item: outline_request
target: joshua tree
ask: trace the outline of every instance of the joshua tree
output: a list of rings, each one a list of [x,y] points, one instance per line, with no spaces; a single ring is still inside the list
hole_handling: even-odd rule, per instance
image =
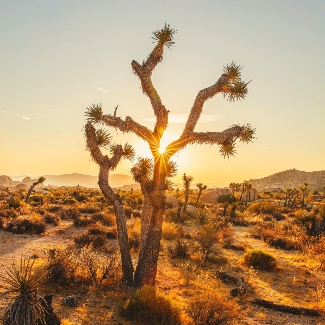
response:
[[[305,200],[306,196],[308,196],[310,190],[308,188],[308,183],[305,182],[305,183],[300,186],[301,196],[301,207],[304,208],[305,206]]]
[[[198,193],[195,205],[197,206],[198,204],[198,202],[201,196],[203,191],[207,189],[207,185],[203,185],[202,183],[200,183],[196,184],[196,185],[198,189]]]
[[[247,209],[247,204],[249,197],[250,190],[252,189],[252,184],[246,181],[245,188],[245,206]]]
[[[237,183],[233,182],[229,184],[229,188],[230,188],[233,194],[234,196],[235,194],[235,192],[239,192],[241,187],[242,187],[242,184],[241,183]]]
[[[184,173],[182,178],[183,182],[184,192],[184,200],[183,211],[185,214],[187,206],[189,197],[190,186],[193,180],[193,178],[192,176],[188,176]]]
[[[46,178],[42,176],[43,177],[39,177],[37,181],[32,184],[28,191],[25,201],[26,203],[29,202],[29,199],[32,192],[35,186],[42,183],[46,180]]]
[[[165,210],[165,199],[166,179],[176,173],[176,166],[170,160],[178,151],[191,144],[215,144],[220,146],[220,152],[225,158],[235,154],[235,144],[236,140],[248,143],[253,139],[255,130],[249,125],[233,125],[222,132],[195,132],[195,128],[201,115],[204,104],[207,100],[220,93],[230,101],[242,99],[247,95],[247,83],[241,80],[241,67],[233,63],[224,67],[223,72],[214,84],[198,92],[191,109],[183,131],[179,138],[169,144],[164,152],[160,152],[160,142],[168,123],[169,110],[164,106],[161,99],[153,85],[151,78],[152,73],[157,64],[162,61],[164,46],[171,47],[176,32],[169,25],[165,25],[163,29],[153,32],[153,38],[156,43],[155,47],[142,64],[132,60],[131,65],[135,74],[140,80],[143,92],[149,98],[156,120],[153,131],[135,121],[129,115],[125,119],[109,114],[104,116],[101,105],[91,105],[86,112],[88,119],[88,129],[94,124],[103,124],[126,133],[133,133],[148,143],[152,154],[152,159],[139,159],[132,169],[134,179],[139,182],[144,196],[142,212],[141,241],[138,261],[134,275],[134,286],[141,286],[145,284],[154,285],[156,276],[158,257],[162,232],[163,217]],[[99,154],[95,144],[91,150],[94,158],[95,151]],[[105,156],[102,160],[107,160],[106,171],[111,164]],[[103,172],[100,172],[100,184],[104,181]],[[126,236],[126,230],[123,222],[123,236]],[[123,213],[116,214],[117,218],[123,217]],[[86,130],[87,140],[89,135]],[[121,204],[117,209],[122,209]],[[113,199],[119,199],[113,195]],[[127,252],[123,250],[122,255]]]

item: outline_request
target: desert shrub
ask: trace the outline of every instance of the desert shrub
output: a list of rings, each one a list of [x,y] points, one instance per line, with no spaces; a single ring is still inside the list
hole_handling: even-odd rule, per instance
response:
[[[4,209],[0,210],[0,217],[7,218],[15,218],[20,215],[19,214],[15,209],[11,208],[7,209]]]
[[[88,233],[80,235],[74,238],[74,242],[79,245],[85,246],[89,246],[90,245],[95,248],[98,248],[104,246],[107,242],[107,237],[105,233],[92,234],[88,232]]]
[[[58,226],[60,224],[61,220],[60,216],[58,214],[52,213],[45,213],[43,217],[44,222],[47,223],[52,224],[56,226]]]
[[[244,260],[245,264],[249,266],[259,270],[270,271],[274,270],[276,267],[276,259],[271,255],[262,251],[258,250],[254,250],[247,252],[244,256]]]
[[[179,240],[177,240],[175,244],[171,247],[169,247],[169,252],[171,257],[174,258],[178,258],[185,259],[189,257],[189,246],[187,242]]]
[[[133,210],[132,214],[134,218],[141,218],[142,216],[141,210]]]
[[[44,232],[45,230],[45,223],[42,219],[40,215],[34,214],[33,215],[25,217],[26,216],[20,216],[10,221],[8,225],[7,226],[6,230],[17,234],[25,234],[23,233],[32,234],[40,234]]]
[[[7,204],[8,202],[8,207],[11,208],[18,209],[21,205],[20,199],[14,196],[13,196],[8,200]]]
[[[151,286],[145,286],[140,289],[136,290],[134,294],[129,298],[127,300],[121,310],[121,315],[126,319],[133,321],[132,324],[151,325],[177,325],[181,324],[179,312],[174,306],[173,308],[171,301],[165,297],[165,296],[158,292],[156,288]]]
[[[115,215],[105,212],[99,212],[92,215],[92,219],[95,221],[101,222],[103,225],[108,226],[112,226],[116,225],[115,216]]]
[[[124,209],[125,215],[127,218],[131,218],[132,212],[133,211],[132,207],[128,206],[125,206]]]
[[[275,238],[269,238],[267,241],[268,244],[273,247],[278,248],[285,250],[293,250],[297,249],[297,244],[288,238],[276,236]]]
[[[112,226],[112,227],[107,228],[105,232],[107,238],[110,239],[116,239],[117,237],[117,228],[116,226]]]
[[[162,228],[162,235],[164,239],[170,240],[178,238],[182,236],[183,234],[183,229],[181,225],[169,222],[164,222]]]
[[[128,229],[128,233],[129,245],[130,249],[132,249],[136,251],[138,250],[140,246],[141,236],[141,220],[136,218],[132,224],[131,223]]]
[[[182,207],[177,207],[179,208],[167,209],[165,212],[165,216],[166,220],[171,222],[178,223],[182,223],[182,224],[190,218],[188,213],[182,211],[184,210],[180,208]]]
[[[94,225],[96,223],[92,218],[92,216],[90,216],[80,215],[82,214],[78,215],[73,219],[73,222],[75,226],[84,227],[91,225]]]
[[[81,202],[87,202],[88,200],[88,196],[84,193],[76,193],[74,196],[76,201]]]
[[[121,272],[120,261],[117,254],[107,255],[92,251],[91,247],[84,247],[79,251],[68,247],[64,249],[54,249],[50,250],[49,261],[49,267],[50,271],[48,279],[49,282],[64,285],[77,285],[84,284],[88,285],[93,284],[103,284],[104,279],[112,283],[120,279],[121,277]]]
[[[61,219],[74,219],[80,215],[80,214],[79,210],[75,207],[69,207],[71,208],[67,208],[61,211]]]
[[[220,293],[214,290],[208,289],[203,293],[196,295],[190,299],[188,310],[189,315],[193,318],[195,325],[228,325],[232,324],[239,316],[238,312],[239,308],[236,302],[224,296]]]
[[[209,254],[213,246],[218,243],[222,243],[226,247],[230,245],[233,241],[233,230],[228,223],[224,223],[224,222],[217,219],[215,221],[205,225],[199,229],[197,233],[196,238],[204,250],[207,255]]]
[[[47,270],[45,266],[42,266],[35,270],[33,267],[35,262],[28,259],[26,260],[21,258],[19,267],[14,263],[9,267],[6,268],[6,276],[2,277],[2,279],[6,287],[7,287],[3,295],[14,293],[17,294],[10,302],[3,312],[2,319],[4,325],[18,325],[22,324],[31,325],[42,325],[46,324],[46,310],[44,306],[44,299],[38,295],[38,287],[43,284],[47,275]]]
[[[84,206],[78,209],[82,213],[91,214],[98,213],[102,210],[99,207],[88,204],[89,205]]]
[[[53,205],[48,207],[47,206],[47,211],[50,212],[54,213],[58,212],[62,210],[62,207],[58,205]]]
[[[323,218],[319,213],[318,215],[316,211],[309,211],[311,212],[301,209],[295,212],[296,222],[304,227],[305,230],[307,235],[316,237],[321,235],[321,234],[325,232],[325,218]]]
[[[265,200],[260,202],[255,202],[250,205],[247,209],[247,211],[253,214],[269,214],[273,216],[274,216],[274,214],[280,211],[280,206],[274,202]]]
[[[78,201],[75,199],[71,197],[67,197],[69,198],[66,198],[62,200],[62,204],[67,205],[72,205],[77,203]]]

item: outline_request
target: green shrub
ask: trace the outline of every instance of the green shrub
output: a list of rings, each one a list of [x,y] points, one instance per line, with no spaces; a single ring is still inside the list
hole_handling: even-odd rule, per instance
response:
[[[273,256],[269,254],[259,250],[248,251],[244,256],[244,260],[245,264],[259,270],[270,271],[274,270],[275,269],[277,265],[276,260]]]
[[[224,296],[220,293],[211,289],[208,289],[203,293],[196,295],[190,300],[188,310],[189,315],[193,318],[195,325],[228,325],[232,324],[238,317],[238,307],[236,303],[232,300]]]
[[[177,325],[181,324],[179,312],[176,308],[172,306],[171,301],[158,292],[156,288],[151,286],[145,286],[140,289],[136,290],[134,294],[128,299],[124,305],[121,310],[121,315],[126,319],[133,321],[132,324],[151,325]]]

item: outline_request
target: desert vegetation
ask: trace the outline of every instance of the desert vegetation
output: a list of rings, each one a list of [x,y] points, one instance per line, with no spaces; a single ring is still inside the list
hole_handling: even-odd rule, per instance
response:
[[[129,117],[117,117],[117,106],[112,114],[105,114],[100,104],[89,105],[85,113],[87,121],[84,129],[87,149],[99,169],[99,189],[90,189],[79,186],[67,188],[46,188],[38,192],[33,189],[45,180],[42,176],[27,190],[12,191],[8,189],[0,190],[0,234],[3,245],[1,255],[1,290],[2,324],[22,325],[41,324],[183,324],[187,325],[208,324],[323,324],[325,309],[324,273],[325,269],[325,206],[324,195],[313,196],[306,181],[296,188],[256,193],[251,182],[232,183],[224,190],[210,189],[202,183],[193,184],[194,178],[184,172],[181,186],[173,186],[169,179],[178,171],[171,159],[178,151],[191,144],[207,144],[219,146],[220,154],[227,158],[234,154],[236,141],[248,143],[254,138],[255,130],[249,125],[234,125],[220,132],[196,132],[195,128],[207,100],[220,93],[231,102],[246,97],[248,83],[241,80],[241,67],[233,63],[227,65],[215,84],[198,92],[181,136],[169,144],[164,152],[159,151],[161,139],[168,124],[168,112],[152,83],[151,76],[155,68],[163,58],[164,49],[174,44],[175,30],[167,26],[152,33],[156,46],[142,64],[132,60],[133,71],[140,80],[142,89],[150,101],[156,119],[154,129],[150,130]],[[140,189],[127,191],[112,188],[109,183],[109,174],[124,158],[134,162],[131,172]],[[149,144],[153,158],[138,158],[131,144],[115,144],[109,133],[99,126],[115,128],[125,133],[133,133]],[[109,148],[109,155],[103,152]]]

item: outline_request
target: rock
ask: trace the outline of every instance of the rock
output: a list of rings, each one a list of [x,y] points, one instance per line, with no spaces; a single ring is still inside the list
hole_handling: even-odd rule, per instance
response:
[[[202,202],[207,203],[217,203],[218,201],[218,197],[221,195],[232,195],[232,192],[230,188],[218,188],[206,192],[202,195],[201,200]]]

